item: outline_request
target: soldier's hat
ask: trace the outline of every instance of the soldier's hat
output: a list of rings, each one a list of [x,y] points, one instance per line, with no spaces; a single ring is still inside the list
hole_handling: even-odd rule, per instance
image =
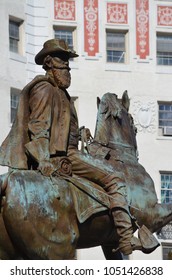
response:
[[[48,55],[53,55],[53,56],[57,55],[59,57],[65,54],[68,58],[78,57],[78,53],[77,55],[76,52],[70,49],[69,49],[68,45],[64,40],[60,39],[50,39],[44,43],[43,47],[39,53],[35,56],[35,60],[36,64],[41,65],[43,65],[44,58]]]

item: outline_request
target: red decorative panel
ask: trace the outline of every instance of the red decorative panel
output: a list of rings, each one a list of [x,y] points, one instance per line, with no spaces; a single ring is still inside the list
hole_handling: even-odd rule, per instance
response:
[[[75,20],[75,1],[73,0],[63,1],[65,0],[54,0],[54,15],[55,19],[60,20]]]
[[[146,59],[146,55],[147,57],[149,54],[149,0],[136,0],[136,49],[137,55],[139,55],[141,59]]]
[[[97,52],[98,54],[99,49],[98,36],[98,0],[84,0],[84,48],[86,53],[87,51],[88,56],[95,56]]]
[[[158,25],[165,26],[172,26],[172,6],[158,6],[157,9],[158,9],[157,12],[157,19]]]
[[[128,8],[127,4],[115,3],[107,3],[107,21],[108,23],[123,24],[127,24],[128,22]]]

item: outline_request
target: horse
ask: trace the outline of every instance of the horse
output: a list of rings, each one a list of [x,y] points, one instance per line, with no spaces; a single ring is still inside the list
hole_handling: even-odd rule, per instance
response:
[[[161,227],[163,219],[165,224],[170,223],[172,216],[171,210],[172,205],[158,203],[154,182],[143,166],[139,163],[138,158],[137,142],[136,139],[137,130],[134,124],[133,118],[129,111],[130,101],[126,90],[123,94],[121,101],[119,101],[116,94],[107,93],[102,97],[99,107],[95,132],[94,140],[90,146],[103,146],[109,149],[108,160],[114,167],[114,171],[121,172],[121,175],[126,182],[128,190],[128,202],[130,206],[131,213],[137,220],[140,225],[145,225],[149,228],[151,232],[157,232]],[[93,153],[95,156],[94,147],[93,149]]]
[[[8,173],[0,176],[1,196],[0,231],[0,259],[19,259],[72,260],[76,258],[76,249],[88,248],[92,247],[101,246],[107,260],[123,259],[122,255],[118,249],[117,251],[119,238],[115,229],[108,204],[108,198],[105,192],[99,187],[97,190],[102,196],[101,200],[99,195],[96,197],[96,189],[92,183],[83,179],[75,177],[70,178],[65,176],[53,177],[45,177],[37,171],[31,170],[13,170]],[[172,204],[159,204],[157,198],[153,181],[144,168],[139,164],[137,154],[136,131],[132,117],[129,113],[129,98],[125,91],[121,100],[115,94],[109,93],[104,94],[99,103],[95,133],[94,137],[87,147],[87,151],[90,155],[109,162],[114,168],[114,172],[119,172],[126,183],[128,202],[130,208],[131,214],[135,219],[139,227],[146,225],[152,233],[156,232],[172,220]],[[82,209],[82,214],[87,216],[78,217],[77,212],[77,207],[85,206],[81,203],[89,198],[90,205],[94,206],[94,213],[91,212],[89,207]],[[87,189],[82,188],[83,185],[87,186]],[[90,193],[86,190],[90,189]]]

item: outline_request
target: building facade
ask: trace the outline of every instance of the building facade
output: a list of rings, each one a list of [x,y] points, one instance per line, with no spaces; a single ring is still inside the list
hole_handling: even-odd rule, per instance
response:
[[[47,40],[56,37],[66,39],[70,47],[78,53],[79,57],[70,61],[72,83],[69,92],[75,101],[78,112],[80,126],[85,125],[94,134],[96,119],[96,100],[97,96],[101,97],[105,92],[112,92],[121,97],[123,92],[127,89],[130,99],[130,111],[133,116],[138,131],[137,136],[139,155],[139,162],[143,165],[154,180],[159,201],[165,203],[172,203],[172,75],[172,0],[165,1],[160,0],[69,0],[0,0],[0,15],[1,37],[0,51],[2,64],[0,70],[0,88],[1,104],[0,117],[1,143],[7,134],[15,115],[19,94],[22,88],[38,74],[44,73],[42,68],[34,63],[34,55],[42,48],[42,44]],[[157,235],[162,245],[153,253],[149,255],[134,252],[129,259],[168,259],[168,254],[172,249],[172,224],[169,224]],[[78,251],[78,259],[104,259],[100,248]],[[1,167],[0,172],[5,169]]]

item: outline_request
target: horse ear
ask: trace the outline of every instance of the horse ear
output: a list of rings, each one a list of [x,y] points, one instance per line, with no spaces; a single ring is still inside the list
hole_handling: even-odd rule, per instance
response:
[[[122,105],[127,109],[125,110],[129,111],[130,101],[130,99],[129,99],[127,90],[125,90],[122,96]]]
[[[98,96],[97,98],[97,109],[99,109],[100,102],[100,98]]]

